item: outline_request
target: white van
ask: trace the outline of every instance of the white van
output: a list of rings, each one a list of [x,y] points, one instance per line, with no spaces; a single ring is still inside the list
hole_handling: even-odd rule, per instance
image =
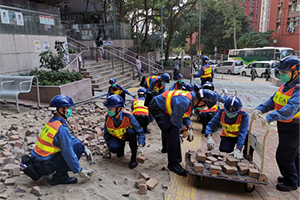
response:
[[[221,63],[217,64],[215,68],[214,67],[214,71],[215,73],[219,73],[236,74],[240,74],[241,68],[245,66],[244,65],[242,61],[222,61]]]
[[[254,67],[257,73],[258,77],[262,77],[261,78],[265,77],[265,73],[266,69],[270,67],[271,65],[271,71],[275,69],[279,62],[277,61],[259,61],[251,63],[245,67],[244,66],[241,70],[241,75],[246,76],[251,76],[251,68]]]

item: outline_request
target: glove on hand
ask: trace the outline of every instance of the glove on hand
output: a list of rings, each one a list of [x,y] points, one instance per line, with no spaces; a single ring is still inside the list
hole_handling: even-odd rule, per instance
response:
[[[82,168],[80,172],[79,173],[79,174],[81,178],[90,179],[93,173],[93,171],[92,170],[84,169]]]
[[[262,114],[263,113],[259,110],[255,109],[251,115],[252,118],[255,119],[256,119],[258,114]]]
[[[139,146],[137,151],[138,153],[139,154],[144,155],[144,151],[142,146]]]
[[[187,138],[187,141],[192,142],[194,138],[193,131],[194,130],[190,129],[188,130],[189,134]]]
[[[93,161],[93,157],[91,152],[85,145],[84,153],[85,151],[87,161],[90,163],[94,162]]]
[[[215,145],[214,140],[213,140],[211,135],[208,135],[207,138],[207,149],[210,150],[214,149]]]
[[[269,123],[265,117],[263,117],[262,119],[261,117],[261,122],[263,127],[267,126],[268,124],[269,126]]]
[[[243,156],[240,150],[239,149],[235,149],[234,151],[229,154],[234,156],[234,158],[238,159],[242,159],[243,157]]]
[[[103,151],[103,157],[106,158],[111,158],[111,152],[109,151],[109,147],[106,145],[105,144]]]
[[[221,90],[223,91],[223,93],[227,94],[228,92],[229,91],[225,88]]]

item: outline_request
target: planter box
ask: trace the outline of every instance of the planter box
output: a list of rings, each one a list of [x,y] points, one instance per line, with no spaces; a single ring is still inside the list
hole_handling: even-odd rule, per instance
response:
[[[40,101],[45,103],[49,103],[54,96],[61,94],[63,94],[71,97],[74,102],[78,102],[82,100],[87,99],[92,97],[92,92],[91,79],[83,79],[78,81],[62,85],[56,86],[39,86],[40,94]],[[32,86],[32,88],[30,92],[26,94],[23,94],[19,95],[19,99],[35,100],[37,99],[37,95],[36,86]]]

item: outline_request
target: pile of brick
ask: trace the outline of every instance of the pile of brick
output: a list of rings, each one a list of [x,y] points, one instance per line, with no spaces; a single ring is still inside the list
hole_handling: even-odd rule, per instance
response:
[[[135,187],[139,189],[138,194],[141,195],[146,195],[147,193],[147,189],[151,191],[157,186],[158,182],[154,179],[150,177],[147,173],[140,173],[138,178],[139,179],[135,181]]]
[[[233,156],[228,154],[229,153],[220,152],[216,150],[211,151],[203,149],[196,150],[188,150],[188,159],[189,157],[188,163],[190,168],[194,173],[215,176],[233,178],[243,180],[256,181],[260,174],[259,170],[257,168],[253,163],[248,161],[249,160],[243,159],[239,160],[234,158]]]

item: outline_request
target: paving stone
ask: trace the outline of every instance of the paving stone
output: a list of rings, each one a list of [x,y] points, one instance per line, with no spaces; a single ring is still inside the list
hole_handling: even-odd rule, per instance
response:
[[[249,168],[249,176],[253,178],[258,178],[260,174],[259,170],[253,168]]]
[[[230,166],[229,165],[225,165],[223,166],[224,172],[224,173],[229,174],[233,174],[234,173],[234,169]]]
[[[222,168],[220,166],[210,165],[210,173],[215,174],[220,174],[222,172]]]
[[[0,199],[7,199],[8,197],[8,195],[6,194],[0,194]]]
[[[197,152],[196,155],[196,160],[199,162],[205,162],[206,158],[205,154],[200,152]]]
[[[213,163],[217,161],[218,160],[214,157],[212,156],[208,156],[210,157],[207,157],[207,160],[212,162]]]
[[[9,164],[11,163],[7,164],[6,164],[2,170],[8,172],[13,169],[17,168],[21,168],[19,166],[15,164]]]
[[[139,154],[137,157],[137,162],[141,163],[142,165],[145,161],[146,157],[147,156]]]
[[[16,193],[26,193],[27,189],[25,186],[18,185],[15,190]]]
[[[249,168],[247,166],[239,165],[239,173],[242,175],[247,175],[249,170]]]
[[[10,178],[6,179],[4,183],[6,186],[10,186],[15,184],[15,179],[13,178]]]
[[[147,193],[147,185],[145,184],[141,184],[140,183],[139,188],[138,194],[141,195],[146,195]]]
[[[138,189],[139,187],[139,185],[142,184],[146,184],[146,180],[142,178],[139,179],[135,181],[135,185]]]
[[[197,172],[203,172],[204,168],[203,164],[201,163],[195,162],[197,163],[194,163],[193,167],[194,165],[194,170]]]
[[[145,180],[151,179],[150,178],[150,176],[146,173],[140,173],[139,176],[139,178],[141,178]]]
[[[230,166],[237,166],[238,164],[238,160],[231,156],[227,156],[229,157],[226,157],[226,163]]]
[[[124,192],[123,191],[122,196],[127,197],[129,197],[131,191],[129,190]]]
[[[146,181],[147,188],[152,191],[156,186],[158,183],[155,179],[151,178],[150,179]]]
[[[2,193],[6,188],[4,184],[5,183],[0,182],[0,193]]]

